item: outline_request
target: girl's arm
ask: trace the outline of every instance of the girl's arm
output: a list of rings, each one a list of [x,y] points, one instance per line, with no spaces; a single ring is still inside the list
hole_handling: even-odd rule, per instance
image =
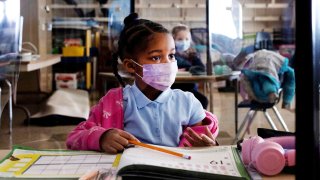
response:
[[[108,92],[104,97],[100,99],[99,103],[91,109],[89,117],[87,120],[79,124],[69,135],[66,142],[68,148],[76,150],[96,150],[96,151],[100,150],[100,146],[99,141],[103,133],[112,128],[123,129],[123,118],[122,95],[122,88],[116,88],[108,91]]]
[[[207,111],[206,112],[206,117],[200,122],[192,126],[185,128],[182,137],[180,141],[179,146],[190,146],[190,144],[194,146],[203,146],[210,145],[209,143],[213,141],[215,144],[211,144],[212,145],[213,145],[217,144],[215,139],[217,138],[219,130],[218,121],[217,117],[213,114]],[[191,139],[196,139],[194,143],[191,143],[189,137],[193,138]],[[202,140],[197,139],[195,138],[199,138]],[[194,136],[198,135],[198,137]],[[206,138],[211,138],[209,139]]]
[[[101,103],[100,103],[91,109],[89,117],[86,121],[80,123],[75,129],[71,131],[67,138],[66,144],[69,149],[78,150],[100,150],[99,141],[100,136],[107,130],[106,128],[101,126],[102,122],[102,114],[103,114],[102,110]]]

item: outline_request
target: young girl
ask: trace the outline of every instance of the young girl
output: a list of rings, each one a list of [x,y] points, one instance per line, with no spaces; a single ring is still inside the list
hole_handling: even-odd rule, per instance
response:
[[[186,68],[187,70],[192,66],[200,66],[204,68],[205,68],[205,66],[202,62],[199,55],[194,48],[191,47],[191,43],[192,41],[190,29],[185,25],[181,24],[177,26],[175,26],[172,30],[172,35],[174,39],[175,43],[176,51],[176,58],[178,61],[178,65],[179,67],[179,62],[181,59],[181,68]]]
[[[185,25],[180,25],[176,26],[172,29],[172,33],[175,43],[176,48],[176,52],[175,57],[177,61],[178,68],[187,70],[188,71],[193,67],[197,66],[204,70],[205,70],[205,66],[202,62],[199,55],[196,51],[196,50],[191,47],[191,41],[192,43],[191,34],[189,28]],[[198,91],[198,87],[197,84],[193,83],[176,83],[171,87],[174,89],[180,89],[184,91],[187,91],[192,92],[195,96],[201,103],[204,109],[206,109],[208,105],[208,101],[207,97],[202,94]]]
[[[120,35],[118,43],[118,51],[114,57],[114,62],[121,61],[124,69],[135,77],[135,81],[133,85],[128,85],[123,88],[117,88],[109,90],[107,94],[91,110],[88,120],[79,124],[69,135],[67,139],[67,147],[71,149],[80,150],[91,150],[104,151],[108,153],[116,153],[123,150],[128,144],[128,140],[137,140],[146,143],[168,146],[208,146],[217,144],[215,140],[218,133],[218,121],[214,115],[204,110],[198,100],[190,93],[179,90],[172,90],[170,87],[174,81],[178,69],[175,57],[175,46],[174,41],[168,30],[161,25],[151,21],[143,19],[138,19],[136,12],[125,18],[124,23],[125,26]],[[119,79],[120,83],[124,84],[118,73],[117,66],[115,62],[114,69],[115,74]]]

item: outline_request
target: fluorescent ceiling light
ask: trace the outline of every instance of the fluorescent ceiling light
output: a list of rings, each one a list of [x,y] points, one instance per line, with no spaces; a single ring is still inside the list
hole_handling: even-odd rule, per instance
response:
[[[265,8],[268,6],[264,3],[245,3],[244,6],[246,8]]]
[[[254,16],[254,21],[279,21],[280,18],[277,16],[256,16],[255,18]]]
[[[289,6],[289,4],[287,3],[268,3],[270,4],[262,3],[245,3],[244,6],[244,8],[260,9],[267,8],[288,8]]]
[[[288,8],[289,4],[287,3],[269,3],[271,4],[267,4],[267,8]]]

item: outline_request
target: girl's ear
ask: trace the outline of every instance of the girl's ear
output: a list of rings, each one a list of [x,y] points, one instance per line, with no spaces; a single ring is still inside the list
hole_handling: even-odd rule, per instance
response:
[[[127,59],[127,58],[123,60],[123,65],[126,71],[130,73],[135,73],[135,66],[136,66],[132,61],[131,59]]]

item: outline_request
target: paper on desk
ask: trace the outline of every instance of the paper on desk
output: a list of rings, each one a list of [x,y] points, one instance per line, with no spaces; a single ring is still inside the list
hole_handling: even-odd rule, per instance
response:
[[[35,178],[49,178],[47,177],[56,178],[78,178],[87,172],[93,169],[107,168],[111,168],[112,164],[115,159],[116,155],[111,155],[89,151],[79,151],[57,150],[39,150],[17,149],[13,149],[12,155],[17,159],[13,160],[9,158],[0,163],[0,177]]]
[[[243,169],[238,169],[242,164],[240,160],[234,155],[235,153],[231,146],[214,146],[216,147],[211,147],[199,149],[194,149],[190,150],[178,148],[173,148],[165,147],[168,149],[184,154],[192,156],[190,160],[179,157],[174,156],[156,151],[148,149],[141,147],[130,148],[125,150],[121,158],[118,170],[129,165],[135,164],[136,165],[149,165],[170,168],[186,170],[202,172],[216,174],[227,175],[231,176],[240,177],[244,174]]]
[[[89,114],[90,109],[89,98],[88,92],[84,90],[74,89],[59,89],[54,92],[52,96],[48,99],[44,107],[37,113],[31,116],[31,118],[39,118],[51,115],[59,115],[69,117],[80,118],[87,119]]]

